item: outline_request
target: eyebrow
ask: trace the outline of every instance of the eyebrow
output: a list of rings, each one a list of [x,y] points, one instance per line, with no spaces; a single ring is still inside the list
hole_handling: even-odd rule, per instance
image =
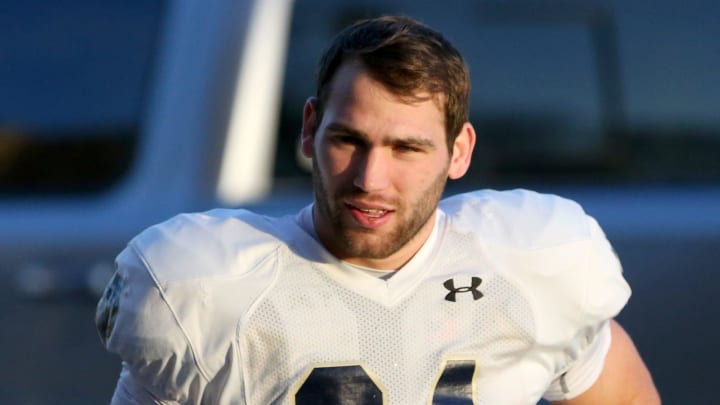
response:
[[[394,136],[384,137],[382,141],[383,145],[394,145],[413,146],[431,149],[435,149],[437,146],[432,140],[419,136],[411,136]],[[370,143],[369,137],[366,133],[362,131],[337,122],[333,122],[327,125],[326,129],[332,132],[343,133],[357,138],[367,144]]]

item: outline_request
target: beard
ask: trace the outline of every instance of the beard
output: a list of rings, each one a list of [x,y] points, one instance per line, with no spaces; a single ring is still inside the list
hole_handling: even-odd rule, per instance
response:
[[[351,185],[329,192],[315,160],[313,160],[313,184],[317,214],[331,227],[332,233],[329,240],[323,241],[329,251],[341,259],[352,258],[383,259],[398,251],[415,237],[432,216],[435,211],[442,196],[447,180],[446,170],[440,172],[427,188],[417,193],[413,200],[404,200],[399,197],[391,199],[376,197]],[[344,199],[362,197],[364,201],[388,204],[395,208],[392,228],[387,230],[370,230],[349,223],[345,219],[348,214]]]

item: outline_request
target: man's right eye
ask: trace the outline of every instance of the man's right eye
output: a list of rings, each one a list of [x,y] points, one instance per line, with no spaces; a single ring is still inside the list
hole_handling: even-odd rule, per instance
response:
[[[332,137],[333,142],[339,144],[350,145],[355,146],[359,146],[362,144],[361,140],[356,137],[349,135],[336,135]]]

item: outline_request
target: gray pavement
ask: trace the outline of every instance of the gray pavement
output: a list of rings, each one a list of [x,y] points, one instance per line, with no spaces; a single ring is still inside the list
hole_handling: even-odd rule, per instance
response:
[[[3,353],[3,360],[0,369],[0,404],[36,405],[105,404],[109,401],[119,369],[119,360],[102,349],[94,327],[94,297],[80,293],[65,293],[40,299],[25,297],[13,288],[10,277],[5,277],[0,283],[0,322],[3,326],[0,341]]]

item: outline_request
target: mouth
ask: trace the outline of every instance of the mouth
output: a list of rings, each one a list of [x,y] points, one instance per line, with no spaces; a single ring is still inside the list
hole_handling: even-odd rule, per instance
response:
[[[362,204],[346,203],[346,207],[354,219],[361,227],[369,229],[376,229],[382,226],[390,220],[395,211],[387,208]]]

